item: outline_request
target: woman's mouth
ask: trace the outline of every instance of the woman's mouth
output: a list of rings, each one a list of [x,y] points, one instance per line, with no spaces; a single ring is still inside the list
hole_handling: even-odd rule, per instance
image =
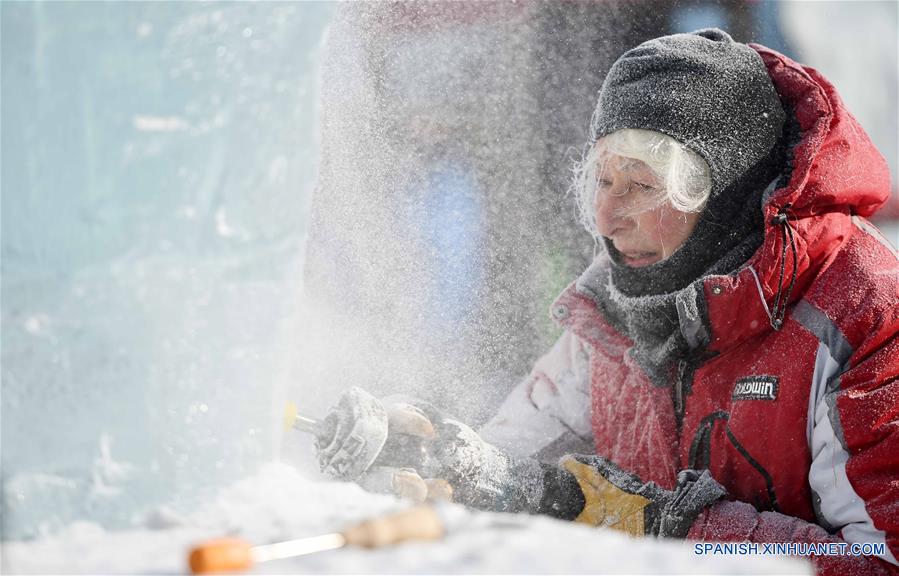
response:
[[[652,252],[623,252],[621,253],[623,261],[627,266],[634,267],[640,267],[650,265],[660,260],[657,254]]]

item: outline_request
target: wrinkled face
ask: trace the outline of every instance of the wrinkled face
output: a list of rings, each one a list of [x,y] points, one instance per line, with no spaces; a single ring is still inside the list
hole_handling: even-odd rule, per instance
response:
[[[597,166],[599,175],[595,195],[595,218],[597,229],[601,235],[610,239],[623,258],[626,265],[633,267],[646,266],[667,258],[685,242],[692,232],[699,217],[699,213],[682,212],[672,207],[664,198],[665,193],[661,181],[644,162],[612,154],[607,154],[600,157],[601,166]]]

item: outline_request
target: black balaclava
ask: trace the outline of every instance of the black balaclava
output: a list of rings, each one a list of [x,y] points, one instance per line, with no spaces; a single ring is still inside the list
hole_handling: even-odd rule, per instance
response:
[[[613,65],[603,84],[593,122],[595,140],[623,128],[653,130],[671,136],[702,157],[709,165],[712,182],[710,198],[693,232],[684,245],[668,258],[650,266],[635,268],[624,266],[617,251],[608,239],[603,239],[613,262],[613,281],[618,289],[630,296],[670,293],[683,288],[734,249],[751,235],[759,235],[756,244],[741,251],[746,257],[735,266],[745,261],[760,244],[762,235],[761,191],[778,175],[783,163],[783,148],[780,144],[785,113],[759,54],[747,45],[735,42],[727,33],[717,29],[708,29],[689,34],[678,34],[650,40],[623,54]]]
[[[747,261],[762,243],[764,231],[762,208],[762,192],[781,172],[784,165],[783,128],[786,114],[759,54],[750,47],[733,41],[727,33],[714,28],[687,34],[678,34],[650,40],[623,54],[612,67],[602,87],[593,120],[594,140],[625,128],[652,130],[671,136],[704,159],[709,165],[712,183],[710,197],[688,240],[668,258],[646,267],[627,267],[609,239],[602,238],[611,260],[603,268],[585,273],[582,287],[593,294],[608,320],[634,340],[633,356],[657,385],[668,385],[672,379],[674,361],[699,352],[681,333],[676,300],[680,291],[683,304],[685,289],[705,275],[730,273]]]

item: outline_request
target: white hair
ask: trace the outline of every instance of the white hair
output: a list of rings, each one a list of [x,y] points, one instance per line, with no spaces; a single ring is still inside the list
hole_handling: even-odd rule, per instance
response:
[[[599,139],[596,143],[591,146],[581,161],[575,163],[572,186],[582,222],[589,231],[596,235],[595,206],[597,183],[601,180],[605,157],[610,154],[642,162],[651,170],[662,185],[661,191],[648,205],[644,203],[635,212],[653,209],[667,203],[681,212],[699,212],[703,210],[711,192],[711,174],[707,162],[694,152],[672,137],[655,131],[636,129],[622,129]]]

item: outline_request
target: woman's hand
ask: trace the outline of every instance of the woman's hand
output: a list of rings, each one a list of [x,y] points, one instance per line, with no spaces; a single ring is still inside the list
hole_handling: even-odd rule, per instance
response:
[[[539,503],[545,470],[533,460],[514,460],[497,448],[483,441],[473,429],[423,401],[401,397],[394,397],[381,400],[358,388],[352,388],[345,393],[325,420],[316,444],[322,471],[337,479],[354,481],[370,491],[394,494],[418,501],[426,499],[453,500],[475,508],[504,511],[533,511]]]
[[[320,467],[325,474],[336,479],[354,481],[364,488],[373,492],[390,493],[419,502],[428,498],[446,500],[452,497],[452,490],[445,481],[438,479],[423,479],[419,472],[428,467],[427,447],[436,437],[434,426],[423,411],[409,402],[397,399],[380,400],[360,388],[351,388],[345,392],[324,420],[316,436],[316,445]]]
[[[674,490],[665,490],[652,482],[644,483],[636,476],[623,470],[609,460],[598,456],[568,455],[560,460],[558,469],[548,476],[541,511],[553,516],[597,526],[605,526],[626,532],[634,536],[648,535],[684,538],[698,515],[709,506],[726,496],[726,490],[705,471],[683,470],[678,475]]]

